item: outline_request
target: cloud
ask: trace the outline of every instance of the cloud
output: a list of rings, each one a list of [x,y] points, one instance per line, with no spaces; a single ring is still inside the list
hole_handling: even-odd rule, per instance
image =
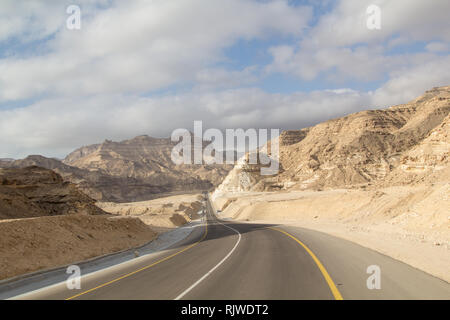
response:
[[[447,70],[450,70],[450,56],[442,56],[425,63],[418,64],[414,67],[402,71],[392,75],[391,78],[373,93],[372,104],[379,106],[386,106],[404,103],[415,98],[420,95],[425,91],[431,89],[432,87],[445,86],[450,84],[450,75]]]
[[[0,133],[1,157],[22,157],[34,153],[62,157],[79,146],[103,141],[105,139],[121,140],[143,134],[168,137],[175,128],[192,129],[194,120],[202,120],[205,128],[271,128],[296,129],[315,124],[324,118],[330,118],[361,110],[368,102],[368,95],[351,90],[323,91],[289,94],[269,94],[257,88],[226,90],[213,93],[187,93],[182,95],[166,96],[156,98],[119,95],[108,95],[77,99],[55,99],[43,100],[25,108],[0,111]]]
[[[20,36],[19,42],[27,42],[42,39],[56,32],[61,26],[64,21],[64,16],[52,14],[54,11],[60,10],[65,11],[62,2],[50,1],[46,2],[30,1],[26,2],[10,0],[4,0],[0,5],[0,42],[9,40]]]
[[[2,0],[0,4],[0,43],[12,40],[16,43],[21,44],[25,44],[48,38],[65,29],[67,16],[66,10],[69,5],[76,4],[82,7],[88,18],[89,12],[93,12],[111,2],[110,0],[98,0],[94,1],[88,0],[77,0],[75,4],[72,0],[52,0],[40,1],[34,0],[26,1]]]
[[[431,42],[426,45],[426,49],[431,52],[449,52],[450,50],[450,44],[448,43],[441,42],[435,41],[437,42]]]
[[[448,13],[450,9],[450,4],[447,0],[421,1],[399,0],[394,1],[384,0],[339,0],[331,12],[320,17],[318,24],[312,29],[310,35],[304,43],[313,46],[348,46],[360,43],[383,43],[394,35],[400,34],[412,41],[427,41],[431,39],[439,39],[443,41],[450,41],[450,26],[448,22]],[[366,25],[368,15],[365,10],[371,5],[377,5],[381,11],[381,30],[369,30]]]
[[[224,68],[216,68],[204,69],[200,71],[196,74],[195,81],[196,85],[195,90],[210,90],[215,89],[234,88],[249,85],[254,83],[259,80],[258,72],[259,74],[259,68],[256,66],[250,66],[243,69],[243,70],[231,71]]]
[[[450,28],[446,12],[450,11],[450,2],[443,0],[438,0],[434,2],[401,0],[395,1],[369,0],[347,0],[338,2],[330,12],[320,17],[316,25],[312,27],[297,45],[286,45],[271,47],[270,52],[273,57],[273,62],[265,68],[266,72],[271,73],[279,72],[292,74],[303,80],[310,81],[322,78],[330,83],[344,83],[348,81],[356,81],[370,82],[381,81],[402,70],[407,70],[428,62],[437,61],[441,58],[438,53],[447,51],[450,39]],[[381,12],[381,30],[369,30],[366,26],[367,15],[366,8],[372,4],[379,5]],[[430,41],[426,45],[424,50],[412,49],[394,50],[398,48],[412,46],[421,41]]]
[[[448,54],[450,31],[447,16],[450,6],[447,0],[425,1],[387,0],[304,1],[308,6],[292,6],[288,0],[261,1],[257,0],[157,0],[151,1],[81,0],[82,29],[72,31],[65,28],[66,6],[74,2],[54,0],[21,2],[4,0],[0,5],[0,157],[22,157],[35,153],[61,157],[79,146],[100,142],[106,139],[121,140],[139,135],[168,136],[176,128],[192,129],[193,120],[203,120],[204,128],[268,128],[297,129],[363,109],[382,107],[409,101],[432,87],[449,84],[450,58]],[[253,45],[253,49],[270,60],[230,61],[226,50],[236,45]],[[366,28],[366,9],[369,4],[378,4],[382,11],[382,29],[374,31]],[[287,87],[298,88],[287,93],[265,92],[261,87],[279,80],[275,73],[290,74]],[[370,89],[355,89],[361,84],[369,84]],[[303,86],[319,89],[305,92]]]
[[[353,48],[323,48],[314,50],[304,49],[294,52],[294,48],[285,47],[275,47],[270,50],[274,58],[274,62],[266,68],[266,72],[281,72],[293,74],[304,80],[313,80],[323,75],[330,82],[342,82],[355,79],[368,82],[383,78],[385,71],[397,67],[403,66],[406,62],[402,57],[388,57],[383,55],[382,48],[371,48],[364,46]]]
[[[311,15],[311,9],[304,7],[290,7],[286,1],[261,2],[254,0],[215,0],[145,1],[132,0],[128,1],[114,1],[112,6],[98,10],[93,14],[82,6],[82,30],[70,30],[59,27],[50,28],[54,35],[53,39],[47,41],[48,52],[40,55],[23,57],[17,56],[8,57],[0,60],[0,101],[16,100],[36,97],[44,95],[59,95],[70,96],[115,93],[142,93],[154,91],[174,85],[192,82],[200,78],[203,82],[209,78],[214,82],[217,75],[211,77],[211,69],[214,64],[224,59],[223,50],[241,39],[265,38],[270,34],[280,35],[299,35],[306,26]],[[52,14],[60,14],[59,19],[52,19],[60,22],[61,15],[67,17],[65,11],[58,10]],[[40,32],[40,36],[45,36],[46,32]],[[84,18],[85,11],[89,17]],[[10,36],[17,33],[11,31]]]

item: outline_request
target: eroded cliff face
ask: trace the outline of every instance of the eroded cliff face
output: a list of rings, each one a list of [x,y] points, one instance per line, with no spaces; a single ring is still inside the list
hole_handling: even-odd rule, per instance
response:
[[[0,167],[7,168],[25,168],[31,166],[36,166],[52,170],[60,175],[63,179],[76,185],[79,189],[90,197],[96,200],[109,199],[119,201],[122,199],[133,196],[140,191],[138,186],[136,189],[130,187],[138,184],[135,179],[115,177],[109,176],[99,171],[91,171],[67,165],[56,159],[47,158],[39,155],[31,155],[24,159],[0,163]]]
[[[65,164],[82,169],[86,169],[92,171],[101,171],[111,176],[122,177],[129,177],[137,179],[150,179],[154,185],[163,185],[177,183],[186,180],[189,184],[196,181],[200,184],[208,182],[212,185],[223,179],[227,172],[223,165],[176,165],[171,158],[171,154],[172,150],[177,143],[172,142],[169,138],[154,138],[147,136],[138,136],[138,137],[120,142],[106,141],[99,145],[95,145],[81,148],[68,155],[63,161]]]
[[[250,167],[243,161],[237,164],[224,181],[217,189],[215,193],[243,191],[304,190],[308,189],[315,190],[341,188],[368,188],[380,185],[394,185],[425,181],[448,181],[448,140],[450,101],[450,86],[431,89],[422,96],[406,104],[395,106],[385,109],[364,111],[321,123],[313,127],[300,130],[286,131],[281,134],[279,142],[280,154],[280,170],[278,174],[270,177],[262,177],[254,167]]]
[[[0,219],[11,219],[72,214],[78,214],[93,215],[106,214],[104,211],[95,206],[95,201],[80,191],[74,184],[64,181],[60,175],[50,170],[39,167],[28,167],[24,168],[16,168],[0,169]]]
[[[220,184],[232,167],[224,165],[197,165],[191,164],[176,165],[171,158],[171,152],[176,144],[168,138],[154,138],[147,136],[138,136],[138,137],[120,142],[106,141],[101,144],[81,148],[68,155],[64,160],[64,164],[91,172],[98,172],[104,175],[118,179],[133,179],[133,183],[123,183],[117,186],[126,190],[130,185],[138,194],[121,197],[129,201],[134,201],[151,199],[158,194],[174,192],[191,192],[211,189]]]
[[[393,169],[381,184],[384,185],[399,185],[406,184],[411,185],[423,183],[450,182],[450,167],[449,163],[450,155],[450,115],[447,115],[442,122],[428,134],[426,138],[402,155],[399,161],[399,165]]]

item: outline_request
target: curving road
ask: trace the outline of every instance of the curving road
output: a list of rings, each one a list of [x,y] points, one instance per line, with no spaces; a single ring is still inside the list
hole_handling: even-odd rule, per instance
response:
[[[403,263],[348,241],[319,232],[301,228],[217,220],[209,201],[204,225],[197,228],[185,239],[168,249],[82,277],[80,290],[68,290],[64,282],[16,297],[22,299],[256,299],[439,299],[450,299],[450,284]],[[367,268],[372,265],[379,266],[381,273],[381,289],[368,289],[367,284],[368,277]]]

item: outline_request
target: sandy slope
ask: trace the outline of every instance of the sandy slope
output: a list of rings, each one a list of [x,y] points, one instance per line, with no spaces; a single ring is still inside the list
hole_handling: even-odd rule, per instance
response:
[[[388,255],[450,282],[450,273],[448,269],[450,262],[450,200],[450,183],[442,183],[431,186],[404,187],[400,186],[369,191],[359,190],[333,190],[318,192],[312,191],[258,193],[242,193],[228,194],[215,199],[216,208],[223,210],[221,216],[239,220],[266,221],[296,225],[323,231],[350,240]]]
[[[154,239],[158,235],[138,219],[127,217],[93,216],[83,215],[64,215],[60,216],[5,220],[0,220],[0,279],[8,278],[21,274],[72,263],[142,245]]]

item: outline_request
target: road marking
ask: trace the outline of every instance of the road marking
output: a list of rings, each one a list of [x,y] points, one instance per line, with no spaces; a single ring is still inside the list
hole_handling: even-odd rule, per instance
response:
[[[304,244],[302,242],[292,235],[285,231],[277,228],[269,227],[271,229],[282,233],[288,236],[293,239],[303,247],[309,254],[311,256],[321,272],[327,283],[336,301],[337,300],[343,300],[343,298],[332,279],[323,265],[313,252]]]
[[[189,249],[194,247],[204,240],[206,238],[208,231],[208,221],[206,220],[205,228],[205,232],[200,240],[181,250],[176,252],[173,254],[155,262],[149,265],[132,272],[110,281],[98,286],[78,294],[68,298],[65,300],[71,300],[83,295],[111,284],[123,279],[140,272],[150,268],[154,266],[170,259]]]
[[[239,244],[241,240],[241,234],[235,229],[222,223],[218,220],[217,221],[218,223],[232,230],[238,234],[238,240],[234,246],[228,254],[215,266],[197,281],[192,285],[175,298],[174,300],[179,300],[181,299],[199,284],[218,268],[221,265],[228,259],[235,250]]]

